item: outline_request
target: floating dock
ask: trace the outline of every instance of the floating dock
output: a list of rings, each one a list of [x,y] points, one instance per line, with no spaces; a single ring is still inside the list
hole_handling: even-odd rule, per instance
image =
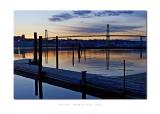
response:
[[[122,76],[109,76],[107,77],[95,74],[91,74],[83,72],[78,72],[61,69],[52,68],[46,67],[42,67],[42,72],[40,75],[38,69],[38,65],[36,65],[32,64],[31,59],[23,59],[21,60],[15,60],[14,63],[14,73],[19,75],[22,76],[36,80],[40,80],[45,83],[58,86],[76,91],[82,92],[91,95],[101,98],[106,99],[133,99],[146,99],[147,95],[147,89],[146,85],[147,83],[146,72],[138,74],[125,76],[125,82],[124,81],[124,77]],[[84,81],[83,77],[85,74],[85,81]],[[124,88],[124,83],[125,83],[125,87]]]

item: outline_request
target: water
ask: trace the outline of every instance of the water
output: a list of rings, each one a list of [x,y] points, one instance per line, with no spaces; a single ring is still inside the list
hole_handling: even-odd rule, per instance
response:
[[[56,86],[47,84],[46,83],[42,83],[42,91],[41,95],[42,94],[41,96],[40,93],[37,88],[37,91],[35,85],[35,80],[23,77],[18,75],[14,75],[14,98],[17,99],[41,99],[39,98],[48,99],[81,99],[82,97],[82,93],[80,92],[73,91],[71,90]],[[96,99],[98,98],[87,94],[86,95],[86,99]],[[36,90],[37,92],[39,94],[36,94]],[[40,88],[40,87],[41,86],[37,87]]]
[[[87,50],[82,52],[80,57],[79,59],[78,54],[76,50],[75,49],[74,54],[72,50],[63,50],[59,51],[59,68],[69,70],[81,72],[82,71],[86,69],[87,73],[97,74],[105,76],[122,76],[123,74],[123,60],[127,61],[126,62],[126,75],[139,73],[146,72],[147,68],[146,67],[146,51],[134,50],[107,50],[107,51],[103,49],[89,49]],[[37,99],[41,98],[46,99],[81,99],[82,97],[82,93],[53,85],[50,85],[42,82],[40,87],[37,82],[37,87],[35,84],[36,80],[26,78],[18,75],[14,75],[14,98],[17,99]],[[43,52],[43,66],[52,67],[56,68],[56,55],[55,50],[49,50]],[[14,54],[15,60],[29,58],[33,59],[33,50],[27,49],[26,50],[22,49],[17,49]],[[86,99],[97,99],[97,97],[91,95],[85,94],[86,95]],[[41,88],[41,92],[37,90],[36,87]]]
[[[107,51],[103,49],[89,49],[84,52],[81,53],[81,57],[79,60],[77,51],[74,51],[74,60],[73,57],[73,51],[71,50],[67,50],[59,51],[59,68],[69,70],[81,72],[81,71],[86,70],[87,72],[88,73],[97,74],[105,76],[122,76],[123,74],[123,60],[127,61],[126,62],[126,73],[127,75],[139,73],[146,72],[146,51],[134,50],[111,50]],[[56,68],[56,55],[55,50],[50,50],[47,52],[43,52],[43,66],[52,67]],[[15,60],[25,58],[33,58],[33,52],[32,50],[21,53],[22,50],[16,51],[17,53],[18,54],[14,54],[15,58]]]

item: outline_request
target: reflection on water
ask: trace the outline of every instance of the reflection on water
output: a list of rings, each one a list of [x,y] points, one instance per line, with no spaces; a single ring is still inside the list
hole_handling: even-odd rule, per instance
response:
[[[84,93],[74,91],[60,87],[52,85],[47,84],[40,81],[41,80],[36,80],[30,79],[16,75],[14,75],[14,98],[17,99],[82,99],[97,99],[96,97],[89,95],[88,95]]]
[[[123,75],[123,60],[127,61],[126,62],[126,74],[132,74],[146,72],[146,51],[142,50],[113,50],[97,49],[77,50],[73,48],[74,49],[66,50],[60,50],[59,53],[59,68],[81,72],[82,71],[87,71],[87,73],[99,74],[105,76],[119,76]],[[40,80],[35,80],[22,77],[18,75],[14,75],[14,98],[17,99],[97,99],[96,97],[89,95],[84,92],[79,92],[49,84],[44,83]],[[52,67],[56,68],[56,53],[54,49],[46,51],[43,51],[43,66]],[[20,59],[26,58],[30,58],[33,59],[33,54],[34,56],[33,50],[27,49],[28,50],[21,49],[17,49],[14,54],[15,60]]]
[[[123,49],[115,50],[95,49],[79,50],[74,49],[70,50],[63,50],[59,51],[59,67],[60,69],[64,69],[76,71],[80,72],[84,70],[87,70],[87,73],[99,74],[105,76],[119,76],[123,75],[123,60],[126,60],[126,74],[133,74],[137,73],[146,72],[146,51],[144,50],[131,50]],[[55,50],[51,50],[47,51],[44,51],[43,54],[43,66],[52,67],[56,68],[56,55]],[[33,58],[33,51],[31,50],[16,49],[14,54],[15,60],[25,58]]]

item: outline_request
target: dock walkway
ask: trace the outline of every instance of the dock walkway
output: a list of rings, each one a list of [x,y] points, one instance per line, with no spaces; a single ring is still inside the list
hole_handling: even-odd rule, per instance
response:
[[[77,91],[82,91],[82,89],[88,94],[94,95],[101,98],[128,98],[145,99],[146,97],[146,81],[146,72],[138,74],[126,76],[125,85],[125,95],[124,92],[124,87],[123,76],[113,76],[107,77],[99,75],[86,73],[86,81],[85,88],[82,84],[82,73],[80,72],[71,71],[62,69],[51,68],[47,67],[44,67],[42,68],[44,73],[41,77],[43,82],[45,82],[51,84],[57,84],[65,88],[68,88]],[[38,66],[36,65],[30,64],[29,59],[24,59],[22,60],[15,60],[14,63],[14,73],[17,74],[25,74],[26,77],[34,79],[37,79],[39,75],[38,72]],[[64,83],[66,84],[58,84],[60,82]],[[56,81],[57,83],[54,82]]]

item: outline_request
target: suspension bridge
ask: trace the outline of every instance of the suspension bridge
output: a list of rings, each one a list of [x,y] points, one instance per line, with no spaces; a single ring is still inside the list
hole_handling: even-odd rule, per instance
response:
[[[103,37],[107,39],[105,40],[110,40],[110,37],[139,37],[143,38],[147,36],[146,35],[145,31],[137,30],[127,31],[127,30],[124,32],[119,33],[121,34],[113,33],[112,34],[112,29],[111,29],[109,24],[107,24],[106,30],[106,34],[85,34],[81,35],[83,34],[68,35],[59,35],[58,38],[64,38],[62,39],[69,38],[76,38],[91,37]],[[54,39],[58,36],[51,36],[48,34],[55,34],[55,32],[45,29],[45,38],[46,40],[50,39]]]

